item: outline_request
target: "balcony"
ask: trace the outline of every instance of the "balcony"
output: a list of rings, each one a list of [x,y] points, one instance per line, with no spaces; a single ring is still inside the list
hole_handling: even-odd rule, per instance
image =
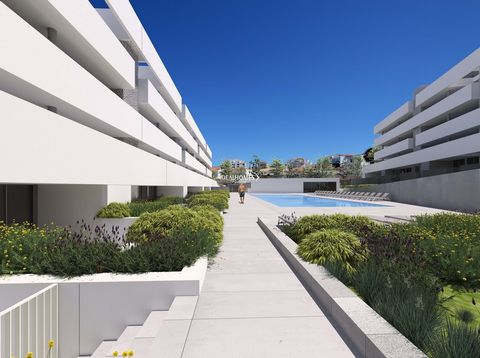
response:
[[[119,40],[129,43],[133,51],[135,51],[138,59],[146,61],[152,70],[152,74],[160,85],[158,90],[175,113],[180,113],[182,108],[182,98],[172,79],[159,56],[130,3],[131,2],[120,0],[107,0],[110,9],[98,9],[99,14],[115,34]]]
[[[449,112],[469,104],[471,101],[476,100],[480,97],[480,83],[473,83],[461,89],[437,103],[403,123],[389,131],[382,136],[374,140],[374,146],[387,145],[395,141],[398,137],[410,134],[416,128],[421,126],[432,125],[442,116],[446,116]]]
[[[450,85],[460,80],[468,74],[480,66],[480,49],[477,49],[463,60],[453,67],[443,75],[436,80],[431,84],[421,91],[415,96],[415,102],[416,106],[428,105],[430,103],[434,102],[436,97],[443,95],[448,90]]]
[[[480,133],[478,133],[458,139],[439,144],[434,146],[409,153],[380,162],[362,167],[365,174],[377,172],[390,169],[406,167],[430,161],[442,160],[470,155],[480,152]]]
[[[55,38],[51,40],[64,52],[108,87],[113,88],[133,89],[135,85],[135,63],[131,57],[99,15],[88,1],[40,0],[3,0],[4,3],[45,36],[49,27],[56,31]]]
[[[415,140],[417,146],[425,145],[441,139],[448,139],[449,136],[457,135],[462,132],[474,129],[478,129],[480,126],[480,109],[477,109],[442,124],[420,133],[416,135]]]
[[[195,140],[183,125],[150,81],[144,79],[139,81],[138,88],[139,110],[144,116],[150,119],[153,123],[157,124],[159,128],[169,136],[178,139],[184,147],[188,148],[191,152],[196,153],[197,151],[197,144]]]
[[[374,127],[374,133],[376,134],[384,132],[389,130],[408,116],[413,113],[414,106],[412,101],[408,101],[388,116]]]
[[[412,150],[414,146],[414,143],[413,138],[408,138],[399,142],[389,146],[375,153],[374,156],[375,160],[384,159],[385,159],[392,156],[399,155]]]

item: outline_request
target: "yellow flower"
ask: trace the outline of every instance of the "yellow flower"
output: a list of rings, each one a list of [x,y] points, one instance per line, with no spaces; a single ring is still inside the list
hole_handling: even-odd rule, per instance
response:
[[[129,358],[130,357],[133,357],[134,355],[134,351],[132,350],[131,349],[128,353]]]
[[[114,351],[112,355],[114,356],[112,357],[118,357],[118,351]]]
[[[50,339],[48,342],[48,346],[50,349],[54,348],[55,343],[54,340]]]
[[[127,357],[128,356],[128,352],[126,351],[125,350],[122,354],[123,357]]]
[[[33,352],[28,352],[25,358],[33,358]]]

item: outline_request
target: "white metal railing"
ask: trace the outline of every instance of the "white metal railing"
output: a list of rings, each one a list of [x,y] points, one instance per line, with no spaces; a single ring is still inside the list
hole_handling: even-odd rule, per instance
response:
[[[4,358],[26,358],[30,352],[33,353],[33,358],[58,358],[57,340],[58,336],[58,284],[53,284],[24,299],[0,313],[0,357]],[[49,345],[53,346],[51,349]]]

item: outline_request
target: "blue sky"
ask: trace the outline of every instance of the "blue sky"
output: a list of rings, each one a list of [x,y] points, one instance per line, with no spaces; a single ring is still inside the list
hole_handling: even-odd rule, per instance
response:
[[[232,157],[249,160],[254,153],[269,161],[273,158],[287,159],[297,156],[313,159],[333,153],[360,153],[373,142],[373,125],[408,100],[416,87],[432,81],[478,47],[478,2],[474,0],[334,0],[167,0],[158,1],[130,0],[133,5],[188,106],[214,152],[215,164]]]

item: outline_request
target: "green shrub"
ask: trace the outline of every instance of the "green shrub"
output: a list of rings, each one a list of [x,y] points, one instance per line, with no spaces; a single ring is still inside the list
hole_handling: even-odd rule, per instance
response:
[[[361,262],[365,260],[365,254],[358,238],[353,234],[333,229],[324,229],[308,234],[300,243],[298,247],[298,253],[301,258],[311,263],[319,265],[323,265],[328,262],[340,264],[348,272],[354,272],[357,265]]]
[[[152,201],[134,201],[128,204],[132,215],[137,217],[144,213],[149,212],[153,212],[161,210],[173,205],[184,204],[184,199],[180,197],[172,196],[168,196],[166,197],[162,197]]]
[[[228,207],[228,199],[225,195],[220,193],[220,191],[213,191],[209,191],[205,192],[199,193],[193,195],[187,199],[187,204],[190,208],[199,205],[210,205],[214,207],[219,211],[225,211]]]
[[[129,204],[124,203],[112,202],[100,210],[96,215],[99,218],[122,218],[131,216],[130,209],[128,205]]]
[[[452,234],[461,237],[467,237],[473,240],[480,240],[480,215],[476,214],[437,213],[439,214],[420,215],[416,217],[414,223],[419,226],[427,229],[431,231],[435,234]]]
[[[293,225],[288,229],[288,233],[286,232],[294,241],[298,243],[307,235],[316,231],[324,229],[336,229],[351,233],[361,238],[366,237],[379,230],[382,227],[368,218],[363,216],[353,216],[341,214],[337,214],[333,215],[311,215],[302,217]]]
[[[384,271],[373,262],[369,262],[359,268],[353,280],[353,286],[366,302],[378,313],[389,322],[411,341],[422,350],[426,348],[433,332],[440,323],[440,308],[438,302],[438,295],[435,290],[420,283],[414,282],[397,273],[388,273]]]
[[[429,346],[429,352],[431,357],[436,358],[455,358],[459,357],[466,358],[476,358],[480,357],[480,340],[478,332],[474,329],[467,326],[466,324],[462,323],[457,324],[451,320],[447,320],[445,328],[440,329],[432,340]]]
[[[179,205],[175,205],[163,210],[155,212],[142,214],[129,228],[126,236],[127,241],[139,243],[167,239],[172,239],[181,238],[197,240],[208,240],[204,244],[206,250],[205,254],[215,254],[217,245],[221,240],[221,234],[210,219],[201,215],[193,210]]]
[[[417,217],[411,226],[431,234],[422,238],[418,238],[417,245],[425,254],[425,259],[430,269],[430,272],[435,275],[446,284],[453,284],[468,287],[476,288],[480,287],[480,262],[478,258],[480,255],[480,215],[459,214],[447,213],[441,213],[432,215],[425,215]]]
[[[191,209],[203,217],[212,222],[212,226],[217,232],[221,234],[220,241],[223,236],[223,232],[224,222],[223,218],[219,211],[214,207],[210,205],[199,205],[191,207]]]

